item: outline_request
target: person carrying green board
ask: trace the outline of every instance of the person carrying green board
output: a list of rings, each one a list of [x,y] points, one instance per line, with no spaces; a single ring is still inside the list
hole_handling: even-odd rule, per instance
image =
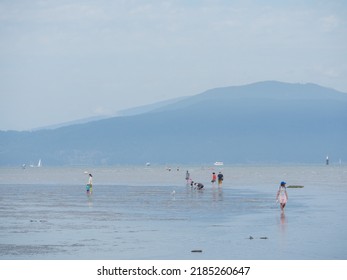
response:
[[[93,181],[93,177],[92,174],[89,174],[89,177],[88,182],[86,186],[87,195],[88,194],[92,194]]]

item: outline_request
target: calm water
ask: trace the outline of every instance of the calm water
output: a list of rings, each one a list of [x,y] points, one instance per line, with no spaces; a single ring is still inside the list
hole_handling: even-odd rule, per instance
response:
[[[0,259],[188,259],[347,259],[347,166],[230,166],[214,169],[223,172],[225,180],[222,188],[211,186],[210,179],[213,168],[205,167],[180,167],[178,171],[175,165],[170,172],[163,166],[156,167],[54,168],[0,169]],[[290,185],[304,185],[302,189],[288,189],[289,200],[284,217],[274,201],[278,185],[283,179]],[[193,180],[205,183],[204,191],[193,190],[185,184],[185,173],[188,168]],[[89,198],[85,192],[85,184],[88,180],[85,170],[94,175],[94,193]],[[202,253],[192,253],[191,250],[202,250]]]

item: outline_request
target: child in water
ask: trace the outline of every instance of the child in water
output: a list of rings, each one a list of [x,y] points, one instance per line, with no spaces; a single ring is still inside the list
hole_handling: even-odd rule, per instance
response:
[[[190,179],[190,174],[188,170],[187,169],[185,178],[188,186]]]
[[[212,186],[214,186],[216,181],[217,181],[217,177],[214,171],[212,174],[212,181],[211,179]]]
[[[280,204],[281,212],[284,213],[284,209],[288,200],[288,195],[286,189],[286,182],[281,182],[280,185],[278,192],[277,190],[276,201],[278,201]]]

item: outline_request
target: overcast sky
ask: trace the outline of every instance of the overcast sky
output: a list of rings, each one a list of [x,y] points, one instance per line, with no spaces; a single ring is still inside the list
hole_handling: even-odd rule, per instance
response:
[[[320,1],[299,0],[295,1],[217,0],[162,1],[108,0],[0,0],[0,130],[24,130],[102,114],[113,114],[120,110],[183,96],[194,95],[215,87],[241,85],[264,80],[277,80],[286,82],[315,83],[347,92],[347,1],[342,0]]]

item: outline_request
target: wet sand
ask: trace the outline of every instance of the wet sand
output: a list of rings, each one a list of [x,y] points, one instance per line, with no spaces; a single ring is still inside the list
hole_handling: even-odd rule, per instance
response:
[[[87,179],[84,173],[85,168],[47,168],[27,170],[11,169],[0,169],[0,217],[0,259],[103,259],[144,260],[234,259],[270,260],[285,259],[303,260],[308,259],[347,259],[347,226],[345,214],[347,209],[347,167],[299,166],[265,167],[233,166],[214,170],[223,172],[225,180],[222,188],[212,187],[209,181],[212,168],[188,167],[168,171],[163,167],[144,168],[138,167],[88,168],[94,174],[94,194],[86,196],[84,183]],[[286,180],[289,184],[305,186],[300,189],[288,189],[289,199],[284,216],[275,201],[276,191],[280,180]],[[189,168],[194,180],[201,181],[205,186],[201,192],[185,185],[185,171]]]

